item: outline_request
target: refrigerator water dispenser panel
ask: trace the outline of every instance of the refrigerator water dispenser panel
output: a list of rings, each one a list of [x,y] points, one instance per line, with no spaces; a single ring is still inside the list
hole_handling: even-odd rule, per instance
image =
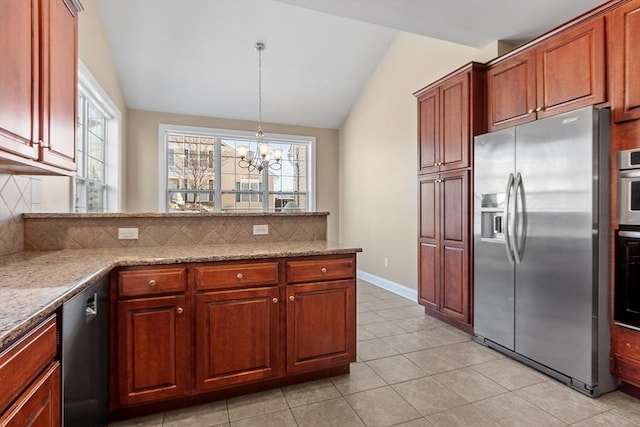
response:
[[[504,213],[505,193],[491,193],[489,194],[482,194],[481,199],[481,240],[488,242],[504,243],[504,229],[506,226],[506,219]]]

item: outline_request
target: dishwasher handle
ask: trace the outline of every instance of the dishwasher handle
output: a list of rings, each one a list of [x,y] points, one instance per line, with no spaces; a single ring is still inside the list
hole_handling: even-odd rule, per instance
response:
[[[87,323],[94,319],[98,314],[98,293],[94,292],[92,296],[87,299],[85,311],[85,319]]]

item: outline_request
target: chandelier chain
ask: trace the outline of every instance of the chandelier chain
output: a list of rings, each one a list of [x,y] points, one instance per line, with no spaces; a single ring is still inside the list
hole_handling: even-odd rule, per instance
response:
[[[258,66],[259,70],[258,75],[258,130],[261,131],[262,113],[262,55],[262,51],[266,47],[261,43],[257,43],[256,48],[258,51]]]

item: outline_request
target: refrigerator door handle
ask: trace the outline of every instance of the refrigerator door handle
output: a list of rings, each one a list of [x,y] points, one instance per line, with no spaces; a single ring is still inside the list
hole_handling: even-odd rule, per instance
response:
[[[508,260],[510,264],[514,264],[515,261],[514,256],[514,252],[512,246],[512,232],[510,229],[510,214],[511,196],[514,186],[514,175],[510,172],[505,193],[506,195],[504,214],[504,217],[506,222],[506,226],[504,230],[505,236],[505,247],[507,255]]]
[[[527,220],[527,215],[524,191],[523,182],[521,174],[518,172],[515,179],[514,186],[514,207],[515,207],[511,222],[512,232],[511,236],[514,255],[514,260],[516,264],[521,263],[523,256],[526,238]]]

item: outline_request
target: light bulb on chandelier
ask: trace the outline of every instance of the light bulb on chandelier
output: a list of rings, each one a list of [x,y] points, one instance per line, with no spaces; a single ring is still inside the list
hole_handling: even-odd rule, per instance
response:
[[[280,162],[282,158],[282,150],[278,148],[270,152],[269,142],[264,141],[264,134],[261,127],[262,121],[262,59],[261,61],[262,52],[265,48],[264,44],[259,42],[254,46],[258,53],[258,131],[256,135],[257,141],[258,153],[250,150],[248,146],[242,145],[237,147],[237,152],[240,158],[238,162],[239,167],[248,169],[251,172],[257,169],[259,173],[264,169],[268,168],[274,170],[279,170],[283,166]],[[275,163],[271,161],[275,159]]]

